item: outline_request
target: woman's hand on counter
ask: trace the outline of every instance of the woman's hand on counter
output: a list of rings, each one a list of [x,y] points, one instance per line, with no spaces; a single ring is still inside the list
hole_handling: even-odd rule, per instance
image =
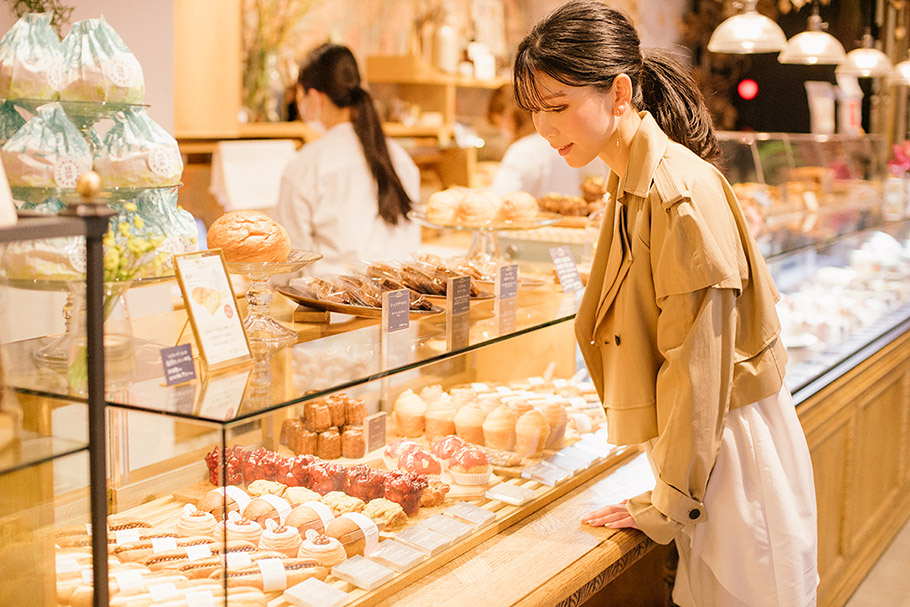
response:
[[[639,529],[639,528],[630,514],[626,505],[626,499],[619,504],[609,505],[589,513],[582,518],[582,523],[597,527],[604,526],[610,528],[617,529],[626,528]]]

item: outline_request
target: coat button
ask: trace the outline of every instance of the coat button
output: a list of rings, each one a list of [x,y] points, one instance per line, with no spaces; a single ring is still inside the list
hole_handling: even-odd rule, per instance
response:
[[[700,513],[698,509],[691,509],[689,513],[689,518],[693,520],[697,519],[700,515]]]
[[[614,341],[617,346],[618,346],[621,344],[621,340],[619,335],[615,335],[614,337]]]

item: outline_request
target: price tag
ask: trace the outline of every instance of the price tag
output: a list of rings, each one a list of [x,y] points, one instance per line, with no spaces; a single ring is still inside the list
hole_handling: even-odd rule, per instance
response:
[[[237,569],[251,565],[252,562],[249,553],[245,552],[227,552],[225,561],[228,569]]]
[[[197,591],[187,592],[185,596],[187,607],[215,607],[215,602],[213,594],[212,595],[211,591]]]
[[[389,333],[409,328],[410,299],[410,291],[407,289],[400,289],[400,290],[384,292],[382,296],[382,323],[383,331]]]
[[[476,528],[481,527],[491,522],[496,518],[496,514],[491,511],[466,502],[458,502],[445,510],[443,514],[449,517],[455,518]]]
[[[165,600],[178,595],[178,591],[174,583],[161,583],[159,584],[155,584],[149,585],[147,589],[152,599],[155,603],[164,601]]]
[[[515,331],[517,324],[517,298],[511,298],[509,299],[497,299],[494,305],[494,313],[497,317],[499,333],[501,335],[505,335]]]
[[[425,554],[417,550],[399,542],[392,540],[386,540],[380,543],[378,551],[369,558],[400,572],[402,572],[412,568],[426,558]]]
[[[349,594],[332,585],[315,578],[310,578],[286,590],[283,594],[283,598],[291,604],[300,607],[339,607],[347,603],[350,598]]]
[[[495,279],[495,295],[498,300],[516,298],[518,289],[518,264],[504,264],[497,268]]]
[[[209,544],[202,544],[200,545],[190,545],[185,547],[185,549],[188,560],[193,561],[211,557],[212,553]]]
[[[396,574],[392,569],[358,555],[354,555],[332,568],[332,575],[338,578],[349,582],[362,589],[369,591],[388,581]]]
[[[364,418],[363,422],[364,440],[367,452],[371,452],[383,447],[386,444],[387,412],[380,412]]]
[[[442,534],[418,525],[414,525],[396,534],[395,539],[408,545],[424,553],[428,556],[434,556],[449,546],[452,542],[451,538]]]
[[[504,502],[505,503],[517,506],[523,505],[533,499],[535,492],[529,488],[503,483],[489,489],[485,492],[484,497]]]
[[[447,308],[449,315],[459,315],[469,312],[470,306],[471,276],[457,276],[459,277],[448,278],[446,294],[447,302]]]
[[[560,451],[543,460],[546,463],[562,469],[573,474],[585,469],[589,466],[589,463],[583,459],[576,458],[571,455]]]
[[[564,292],[574,292],[583,290],[584,287],[574,259],[568,245],[549,248],[549,251],[557,273],[557,277]]]
[[[170,537],[164,537],[162,538],[152,538],[152,547],[155,554],[169,550],[172,550],[177,548],[176,538]]]
[[[134,591],[143,587],[143,579],[142,570],[125,570],[112,573],[117,582],[120,592],[127,593]]]
[[[285,568],[280,558],[268,558],[257,561],[257,566],[259,567],[263,584],[262,590],[265,592],[271,592],[284,590],[287,586],[287,576]]]
[[[452,539],[453,542],[457,542],[469,536],[473,530],[472,526],[463,522],[442,514],[437,514],[424,521],[420,522],[419,524],[444,535]]]
[[[534,480],[547,486],[552,487],[568,479],[572,474],[560,468],[542,462],[529,467],[522,471],[522,478]]]
[[[140,540],[139,530],[136,528],[132,529],[127,529],[117,530],[115,533],[115,543],[119,545],[127,543],[136,542]]]
[[[169,386],[190,381],[196,378],[196,375],[192,352],[192,345],[188,343],[161,349],[161,356],[166,385]]]
[[[470,342],[470,318],[469,314],[448,314],[446,317],[446,334],[447,350],[452,351],[467,347]]]
[[[74,572],[79,570],[79,565],[77,560],[73,557],[61,556],[56,557],[56,573],[58,574]]]

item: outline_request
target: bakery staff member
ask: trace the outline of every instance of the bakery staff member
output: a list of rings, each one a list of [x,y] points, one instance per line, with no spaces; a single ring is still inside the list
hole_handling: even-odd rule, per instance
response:
[[[297,86],[298,107],[303,121],[321,123],[325,130],[321,137],[304,145],[292,158],[283,172],[276,211],[278,221],[288,230],[293,248],[317,251],[325,257],[312,268],[314,272],[343,271],[343,261],[404,259],[420,245],[420,227],[406,217],[413,201],[419,197],[420,171],[401,146],[385,137],[371,95],[363,88],[356,58],[345,45],[324,44],[311,51],[301,66]]]
[[[530,112],[518,106],[515,100],[511,85],[505,85],[494,92],[490,100],[487,117],[491,123],[498,126],[506,138],[512,142],[506,150],[493,178],[491,189],[496,195],[504,195],[513,191],[525,191],[538,198],[554,193],[570,196],[581,196],[581,183],[588,177],[607,177],[610,169],[597,157],[582,168],[570,167],[542,136],[536,132]]]
[[[589,525],[640,529],[658,543],[676,542],[680,557],[672,600],[681,607],[814,606],[818,581],[816,505],[811,459],[792,399],[783,381],[786,360],[775,303],[780,298],[729,183],[709,161],[720,153],[709,112],[696,85],[683,68],[663,52],[640,48],[638,33],[625,16],[598,0],[571,0],[543,18],[517,48],[514,73],[517,101],[533,112],[535,127],[571,166],[583,166],[599,155],[610,167],[609,200],[586,290],[576,316],[576,335],[592,379],[606,409],[610,441],[616,444],[644,443],[655,473],[655,489],[589,513],[582,519]]]

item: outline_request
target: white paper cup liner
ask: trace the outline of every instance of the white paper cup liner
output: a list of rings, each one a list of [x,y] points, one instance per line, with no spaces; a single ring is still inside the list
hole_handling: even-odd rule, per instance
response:
[[[489,483],[492,475],[492,467],[485,472],[479,473],[467,473],[455,471],[450,468],[449,473],[456,484],[463,485],[483,485]]]

